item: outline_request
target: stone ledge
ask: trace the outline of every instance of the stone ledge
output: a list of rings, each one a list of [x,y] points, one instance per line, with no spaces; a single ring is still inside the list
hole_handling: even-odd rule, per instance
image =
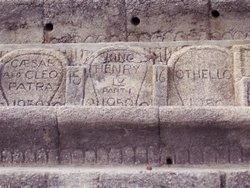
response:
[[[0,186],[5,187],[23,187],[27,186],[42,187],[111,187],[162,187],[160,186],[173,188],[178,187],[217,188],[233,188],[244,187],[250,184],[249,175],[249,166],[223,166],[209,167],[205,166],[197,167],[157,168],[153,167],[152,169],[148,166],[141,166],[139,167],[97,167],[99,168],[87,167],[82,168],[80,167],[30,167],[19,167],[9,168],[11,167],[0,168]]]
[[[150,164],[155,165],[178,164],[208,164],[249,163],[250,159],[250,135],[249,131],[250,127],[249,122],[250,112],[249,108],[243,107],[71,107],[32,107],[28,108],[22,107],[5,107],[0,108],[0,115],[1,161],[1,165],[40,165],[59,164],[72,165],[76,164],[81,165],[131,165]]]

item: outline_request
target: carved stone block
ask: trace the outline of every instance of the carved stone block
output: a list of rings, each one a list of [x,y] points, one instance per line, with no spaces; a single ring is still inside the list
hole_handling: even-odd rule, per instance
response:
[[[184,48],[173,55],[171,59],[169,60],[168,65],[170,68],[170,75],[169,80],[170,84],[169,89],[169,105],[198,106],[221,106],[234,105],[234,83],[233,64],[232,55],[230,51],[226,49],[217,47],[209,46],[202,46],[200,47],[190,47]]]
[[[153,101],[153,65],[152,61],[149,61],[147,55],[143,51],[131,49],[121,48],[108,48],[96,52],[96,53],[91,56],[86,64],[88,65],[87,78],[85,86],[86,87],[85,94],[84,104],[88,106],[92,105],[99,106],[147,106],[152,105]]]
[[[66,84],[65,82],[67,61],[62,54],[58,52],[53,50],[39,49],[25,49],[13,51],[9,53],[2,57],[1,62],[1,87],[2,97],[5,99],[1,101],[1,105],[18,106],[48,106],[61,105],[65,104],[65,90]]]

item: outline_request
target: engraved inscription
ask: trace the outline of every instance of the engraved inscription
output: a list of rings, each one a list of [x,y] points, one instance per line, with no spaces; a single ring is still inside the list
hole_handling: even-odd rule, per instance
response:
[[[166,65],[155,65],[153,71],[154,69],[153,75],[154,73],[154,105],[159,106],[165,106],[167,105],[167,101],[168,79],[168,69]]]
[[[136,50],[124,49],[109,48],[105,50],[102,50],[96,54],[88,61],[89,69],[88,74],[88,78],[86,84],[86,88],[90,88],[85,91],[85,105],[117,106],[132,106],[151,105],[152,101],[152,62],[148,60],[149,58],[141,52],[137,52]]]
[[[2,93],[8,105],[13,106],[47,106],[52,105],[52,101],[59,89],[63,84],[65,77],[65,60],[55,53],[45,50],[25,50],[19,51],[18,50],[8,54],[2,58],[1,63],[1,85]],[[60,100],[56,102],[61,102]]]
[[[234,105],[233,67],[231,54],[225,49],[214,47],[189,47],[191,48],[184,49],[177,53],[170,61],[170,91],[169,105],[177,105],[200,106],[209,106],[230,105]]]

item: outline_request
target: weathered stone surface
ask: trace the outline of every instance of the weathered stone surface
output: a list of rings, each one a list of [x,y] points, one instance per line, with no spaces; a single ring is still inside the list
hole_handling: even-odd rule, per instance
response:
[[[3,100],[1,102],[2,105],[17,106],[48,106],[61,105],[65,104],[65,90],[66,71],[67,61],[62,54],[58,52],[53,50],[39,49],[25,49],[13,51],[9,53],[2,57],[1,62],[1,89]]]
[[[236,82],[235,86],[236,90],[235,88],[236,94],[236,98],[237,104],[235,105],[246,106],[250,106],[250,77],[243,77],[240,81]]]
[[[126,41],[126,28],[125,21],[126,23],[125,5],[123,0],[106,0],[102,1],[88,0],[62,0],[45,0],[44,3],[44,15],[45,23],[49,24],[53,24],[53,30],[45,31],[45,42],[50,43],[85,42],[101,42],[122,41]]]
[[[233,62],[231,52],[226,49],[217,47],[209,46],[203,46],[199,47],[191,47],[185,48],[179,51],[169,60],[168,65],[170,68],[170,75],[169,80],[170,84],[169,89],[169,105],[197,106],[221,106],[234,105],[234,87],[233,66]]]
[[[58,152],[51,153],[51,151],[57,151],[59,147],[57,126],[56,115],[52,109],[44,108],[24,108],[6,107],[4,108],[0,108],[0,141],[1,163],[5,165],[8,164],[13,164],[17,165],[26,164],[45,164],[49,162],[53,164],[57,163],[58,157]]]
[[[43,0],[10,0],[12,1],[1,0],[0,3],[0,43],[42,43],[43,41]]]
[[[234,56],[234,65],[235,77],[235,81],[238,82],[244,77],[250,77],[250,69],[248,68],[250,65],[249,61],[250,59],[250,46],[248,45],[236,46],[233,48]]]
[[[42,0],[14,0],[10,1],[2,0],[0,3],[1,7],[0,22],[0,43],[67,43],[84,42],[88,43],[103,42],[132,41],[175,41],[198,40],[229,40],[248,39],[250,30],[247,23],[249,22],[249,4],[248,0],[222,0],[183,0],[185,1],[173,0],[169,1],[161,0],[156,1],[152,0],[137,1],[135,0],[106,0],[102,1],[88,0],[47,0],[43,2]]]
[[[83,105],[84,96],[85,84],[85,73],[86,71],[84,67],[82,66],[70,66],[68,68],[67,66],[67,71],[66,90],[66,97],[67,101],[66,101],[68,105]]]
[[[162,152],[162,163],[166,164],[169,157],[174,164],[205,164],[218,163],[222,164],[227,163],[248,163],[249,159],[249,151],[250,135],[248,130],[249,124],[249,116],[250,112],[248,108],[224,108],[218,107],[194,108],[184,107],[180,108],[174,107],[160,107],[159,117],[160,121],[160,128]]]
[[[178,105],[199,106],[215,106],[246,105],[239,101],[243,100],[245,94],[244,87],[240,81],[244,77],[249,77],[248,58],[248,45],[242,45],[250,42],[237,41],[239,42],[227,41],[219,43],[215,42],[207,42],[209,45],[192,42],[158,43],[139,43],[85,44],[45,45],[39,48],[38,45],[10,45],[0,46],[0,51],[4,54],[1,59],[2,68],[1,79],[1,90],[0,101],[1,105],[16,105],[20,106],[45,105],[59,105],[112,106],[174,106]],[[57,77],[46,79],[57,73]],[[52,59],[53,63],[48,64]]]
[[[230,0],[211,0],[210,19],[210,39],[213,40],[230,40],[249,39],[250,35],[250,29],[248,25],[245,23],[248,23],[250,19],[250,15],[249,11],[250,9],[250,5],[248,0],[236,0],[238,1]]]
[[[63,150],[67,149],[73,152],[76,150],[81,150],[85,151],[85,163],[95,164],[95,162],[108,164],[117,163],[127,163],[128,159],[130,164],[134,164],[135,162],[144,164],[148,161],[142,160],[148,157],[141,156],[142,150],[147,151],[148,147],[158,148],[159,146],[158,125],[157,108],[152,108],[120,107],[86,107],[82,108],[70,107],[58,108],[58,123],[60,135],[60,149]],[[135,156],[135,149],[137,154]]]
[[[127,13],[127,23],[128,41],[172,41],[195,40],[203,40],[208,39],[209,21],[208,17],[209,5],[208,7],[209,1],[207,0],[199,0],[201,1],[193,0],[180,1],[176,0],[169,1],[161,0],[156,1],[150,0],[141,1],[131,0],[126,0],[127,5],[126,9]]]
[[[245,188],[249,187],[250,183],[250,175],[249,171],[245,170],[246,171],[242,170],[238,172],[228,172],[227,175],[226,182],[227,188]]]
[[[152,105],[153,101],[153,62],[149,60],[146,54],[142,51],[127,48],[107,48],[99,51],[92,55],[86,64],[88,65],[88,77],[86,81],[85,88],[86,86],[85,95],[84,104],[88,106],[96,105],[97,106],[147,106]],[[165,79],[164,82],[168,82]]]
[[[148,170],[144,167],[128,168],[119,168],[115,167],[111,168],[79,168],[74,168],[23,168],[1,169],[0,178],[0,186],[7,187],[77,187],[117,187],[148,187],[185,188],[197,187],[202,188],[220,188],[221,182],[219,171],[217,169],[213,170],[206,169],[204,170],[191,168],[177,169],[153,168],[152,170]]]
[[[153,105],[158,106],[167,106],[168,100],[168,67],[163,65],[155,65],[153,71],[153,87],[154,85],[153,92],[153,96],[154,98]]]

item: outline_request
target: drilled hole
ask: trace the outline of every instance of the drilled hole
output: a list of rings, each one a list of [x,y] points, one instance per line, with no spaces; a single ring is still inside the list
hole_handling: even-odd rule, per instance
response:
[[[53,29],[53,24],[51,23],[47,23],[46,25],[45,23],[44,30],[47,31],[52,31]]]
[[[136,26],[140,24],[140,19],[137,17],[132,17],[131,22],[132,24]]]
[[[214,18],[218,18],[220,15],[220,13],[216,10],[212,10],[212,12],[211,13]]]
[[[166,159],[166,164],[168,165],[172,165],[173,163],[173,162],[172,158],[168,157]]]

